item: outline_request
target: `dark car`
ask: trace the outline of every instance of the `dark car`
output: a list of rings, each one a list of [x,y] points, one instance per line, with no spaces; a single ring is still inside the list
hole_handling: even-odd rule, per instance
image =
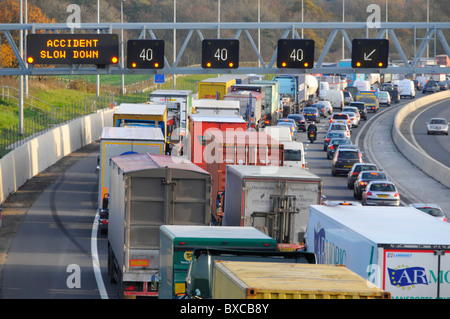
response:
[[[375,180],[387,180],[387,177],[385,173],[381,171],[364,171],[359,174],[359,175],[357,179],[355,180],[354,185],[353,191],[355,199],[361,199],[362,197],[362,193],[364,192],[367,185],[370,181]]]
[[[398,86],[391,83],[384,83],[381,88],[382,91],[386,91],[390,94],[391,100],[391,102],[399,103],[401,98],[400,95],[398,88]]]
[[[327,116],[328,111],[325,106],[326,105],[316,103],[310,106],[313,107],[314,107],[318,109],[321,116],[326,118]]]
[[[323,150],[326,151],[331,139],[336,138],[345,138],[346,136],[347,135],[343,132],[337,131],[331,131],[327,133],[324,139],[324,145]]]
[[[336,151],[340,145],[351,145],[352,143],[350,139],[346,138],[334,138],[330,140],[330,141],[327,148],[327,157],[328,159],[332,159]]]
[[[424,86],[422,92],[423,94],[430,93],[435,93],[439,91],[440,91],[440,86],[439,88],[438,82],[437,82],[433,80],[429,80]]]
[[[290,114],[286,117],[294,120],[297,125],[297,130],[300,130],[304,132],[306,131],[306,121],[303,115],[301,114]]]
[[[440,90],[441,91],[448,90],[449,88],[449,87],[446,81],[439,81],[438,83]]]
[[[366,120],[367,120],[367,108],[364,102],[352,102],[348,105],[352,107],[357,107],[359,111],[361,119]]]
[[[347,186],[350,190],[354,188],[354,183],[359,176],[359,174],[363,171],[377,171],[378,169],[377,165],[372,163],[355,163],[347,176]]]
[[[415,88],[417,91],[422,91],[423,87],[421,83],[417,80],[413,80]]]
[[[309,121],[314,121],[318,123],[320,122],[320,115],[319,110],[315,107],[305,107],[302,112],[303,115],[306,121],[311,122]]]
[[[337,176],[339,174],[347,174],[351,169],[355,163],[362,163],[362,155],[360,151],[356,149],[347,149],[343,148],[343,149],[338,148],[332,160],[331,172],[333,176]]]

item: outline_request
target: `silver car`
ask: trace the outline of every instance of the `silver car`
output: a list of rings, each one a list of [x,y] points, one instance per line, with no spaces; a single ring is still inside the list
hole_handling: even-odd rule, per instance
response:
[[[448,131],[449,127],[448,122],[443,118],[431,118],[429,122],[427,122],[427,133],[428,135],[433,134],[443,134],[448,135]]]
[[[348,114],[352,127],[358,127],[359,123],[359,120],[355,112],[345,111],[343,111],[343,113]]]
[[[400,206],[400,196],[396,187],[393,182],[385,181],[371,181],[367,186],[362,196],[362,205],[389,206]]]
[[[421,203],[413,203],[415,204],[410,204],[409,206],[419,210],[430,215],[443,221],[447,222],[447,218],[443,211],[442,210],[439,205],[435,204]]]

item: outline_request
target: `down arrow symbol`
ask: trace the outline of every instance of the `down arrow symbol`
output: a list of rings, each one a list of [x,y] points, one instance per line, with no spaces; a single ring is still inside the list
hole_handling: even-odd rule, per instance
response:
[[[367,61],[371,61],[373,60],[369,57],[377,50],[375,49],[374,49],[367,55],[368,54],[364,53],[364,60]]]

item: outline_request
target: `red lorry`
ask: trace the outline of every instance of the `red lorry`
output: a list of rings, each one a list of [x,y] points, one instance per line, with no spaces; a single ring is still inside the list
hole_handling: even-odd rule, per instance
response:
[[[190,144],[189,151],[190,153],[188,157],[193,163],[205,170],[204,152],[205,144],[205,131],[215,129],[222,131],[239,129],[240,130],[246,130],[247,126],[246,121],[239,116],[223,116],[219,115],[211,116],[191,114],[189,118],[189,129],[190,139],[189,137]]]
[[[222,209],[221,196],[225,190],[226,165],[233,165],[277,166],[283,166],[284,162],[284,145],[264,132],[248,131],[240,130],[230,131],[208,130],[205,136],[205,147],[204,151],[205,163],[205,170],[211,174],[212,189],[211,194],[212,198],[211,205],[212,213],[220,220]]]

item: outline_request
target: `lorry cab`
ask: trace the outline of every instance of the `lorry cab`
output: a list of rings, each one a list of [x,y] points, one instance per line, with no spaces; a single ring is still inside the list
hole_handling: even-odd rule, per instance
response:
[[[302,142],[293,141],[291,142],[283,142],[284,146],[284,166],[291,167],[295,167],[305,169],[306,167],[305,157],[304,152],[304,147]]]

